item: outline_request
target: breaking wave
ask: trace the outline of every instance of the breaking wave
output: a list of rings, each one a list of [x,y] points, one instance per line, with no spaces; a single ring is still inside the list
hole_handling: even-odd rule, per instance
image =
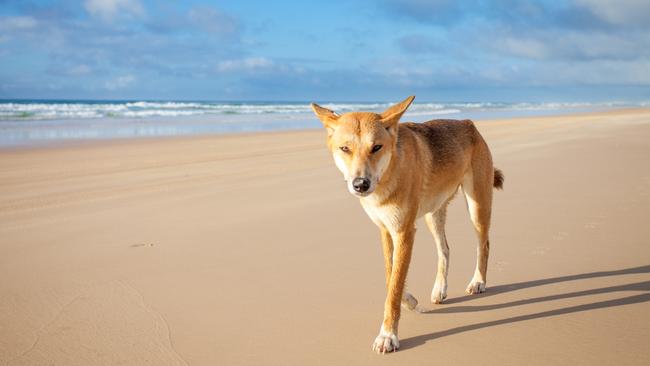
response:
[[[172,117],[234,115],[294,115],[311,113],[309,103],[276,103],[201,102],[157,101],[39,101],[10,100],[12,101],[0,101],[0,120],[49,120],[113,118],[118,119],[139,119],[157,117]],[[496,112],[560,110],[599,107],[631,106],[625,103],[523,103],[463,102],[431,103],[414,103],[408,111],[408,115],[438,115],[492,111]],[[323,106],[341,113],[360,110],[371,111],[382,111],[393,103],[322,103]],[[642,102],[634,106],[643,106]]]

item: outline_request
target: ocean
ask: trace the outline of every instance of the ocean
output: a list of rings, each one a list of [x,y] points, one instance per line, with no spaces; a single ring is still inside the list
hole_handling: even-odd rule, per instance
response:
[[[97,101],[79,100],[0,100],[0,147],[44,144],[72,140],[85,140],[229,133],[321,128],[320,124],[313,114],[307,102],[221,102],[199,101],[130,101],[108,100]],[[491,102],[424,102],[414,102],[403,119],[417,122],[437,118],[455,118],[485,119],[581,112],[616,108],[649,106],[649,103],[513,103]],[[322,103],[321,105],[341,113],[358,110],[381,111],[397,101],[367,103]]]

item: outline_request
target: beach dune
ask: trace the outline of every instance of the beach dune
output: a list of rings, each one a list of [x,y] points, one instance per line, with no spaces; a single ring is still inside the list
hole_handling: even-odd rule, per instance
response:
[[[379,234],[354,197],[349,194],[325,147],[324,130],[251,134],[110,141],[0,150],[0,365],[360,365],[503,364],[650,365],[650,224],[650,109],[634,109],[586,114],[477,122],[478,127],[492,149],[495,163],[506,175],[505,189],[495,193],[487,293],[468,297],[463,292],[473,273],[476,243],[462,196],[454,199],[446,226],[451,253],[448,300],[442,305],[428,304],[436,270],[434,243],[424,224],[420,222],[407,286],[429,312],[403,312],[400,328],[401,351],[380,357],[369,350],[382,318],[385,289]]]

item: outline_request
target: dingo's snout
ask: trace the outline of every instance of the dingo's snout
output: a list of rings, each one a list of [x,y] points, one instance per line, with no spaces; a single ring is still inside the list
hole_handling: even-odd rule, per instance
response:
[[[352,188],[353,188],[355,192],[363,194],[365,193],[369,193],[368,190],[370,189],[371,185],[371,181],[366,178],[358,177],[353,179],[352,184]]]

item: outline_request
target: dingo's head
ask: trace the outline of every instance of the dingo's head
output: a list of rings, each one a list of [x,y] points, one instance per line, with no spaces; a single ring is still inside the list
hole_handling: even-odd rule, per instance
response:
[[[312,103],[311,107],[328,132],[328,146],[332,153],[337,167],[343,173],[349,192],[357,196],[367,196],[375,190],[383,175],[388,167],[397,143],[398,122],[415,97],[411,96],[400,103],[392,106],[380,114],[367,112],[351,112],[339,115],[332,111]]]

